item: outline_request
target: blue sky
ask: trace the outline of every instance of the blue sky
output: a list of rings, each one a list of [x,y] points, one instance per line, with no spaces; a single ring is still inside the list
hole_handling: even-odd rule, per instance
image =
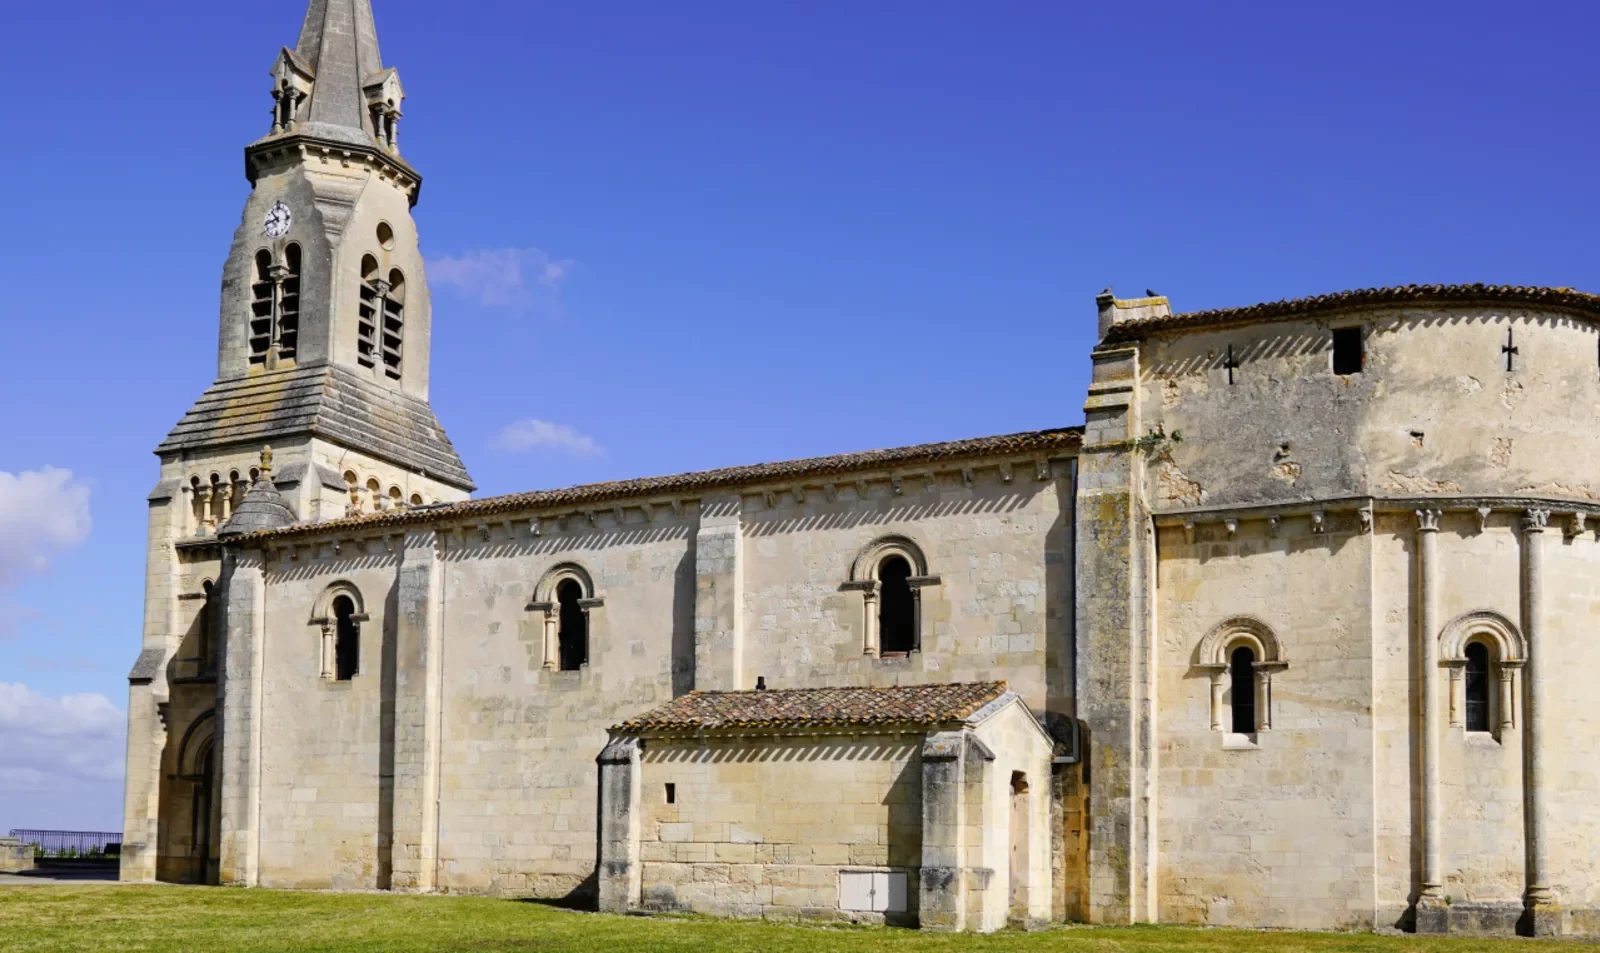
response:
[[[1116,3],[813,0],[802,3],[374,0],[384,53],[409,90],[401,145],[427,179],[417,214],[435,279],[434,405],[485,494],[1079,423],[1099,289],[1158,290],[1187,311],[1385,284],[1482,281],[1600,288],[1594,244],[1597,72],[1592,68],[1593,6],[1576,3]],[[0,826],[115,828],[120,825],[120,712],[140,635],[146,494],[157,477],[151,450],[213,376],[220,268],[246,194],[241,148],[269,126],[268,70],[278,46],[294,43],[305,4],[174,0],[159,4],[25,4],[8,11],[10,73],[32,79],[7,98],[0,178],[7,368],[0,376],[0,811]]]

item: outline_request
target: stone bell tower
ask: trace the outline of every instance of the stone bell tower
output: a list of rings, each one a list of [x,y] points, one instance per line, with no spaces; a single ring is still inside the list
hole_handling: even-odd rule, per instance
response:
[[[245,149],[245,171],[252,188],[223,271],[216,378],[157,449],[162,477],[151,495],[143,647],[131,681],[124,878],[206,881],[216,877],[215,838],[203,821],[178,816],[211,785],[203,759],[215,700],[218,592],[225,586],[220,541],[246,527],[227,525],[247,497],[271,496],[279,521],[321,522],[354,514],[466,499],[475,486],[428,403],[432,309],[412,210],[422,179],[399,151],[404,92],[397,72],[382,62],[370,0],[311,0],[297,44],[280,52],[271,68],[271,111],[263,117],[264,136]],[[265,466],[261,449],[270,443],[277,465]]]

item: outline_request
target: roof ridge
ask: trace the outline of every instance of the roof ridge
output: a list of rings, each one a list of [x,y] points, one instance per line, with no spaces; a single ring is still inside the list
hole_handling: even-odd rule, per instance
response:
[[[1114,323],[1106,335],[1106,341],[1126,341],[1152,332],[1256,320],[1278,320],[1345,308],[1371,307],[1411,302],[1448,301],[1507,302],[1549,306],[1586,313],[1600,323],[1600,296],[1572,288],[1474,283],[1470,284],[1418,284],[1365,288],[1238,306],[1124,320]]]
[[[664,494],[700,492],[762,482],[813,478],[879,468],[917,465],[982,456],[1043,454],[1081,446],[1083,426],[1076,426],[749,465],[515,493],[412,510],[392,510],[345,519],[301,525],[281,531],[280,535],[300,534],[406,525],[454,517],[499,515],[524,509],[583,504]]]

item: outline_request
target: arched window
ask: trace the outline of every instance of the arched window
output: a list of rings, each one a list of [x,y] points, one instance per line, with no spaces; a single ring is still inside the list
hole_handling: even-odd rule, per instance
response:
[[[378,334],[377,330],[383,295],[387,294],[387,283],[380,281],[378,260],[373,256],[367,255],[362,258],[360,300],[358,322],[358,362],[365,367],[374,367],[377,359]]]
[[[878,574],[881,590],[879,604],[880,636],[881,655],[886,656],[907,655],[916,649],[917,643],[915,595],[908,581],[914,573],[907,559],[899,555],[891,555],[880,564]]]
[[[544,666],[545,670],[578,671],[589,665],[591,658],[592,611],[604,606],[604,601],[596,591],[592,577],[584,568],[575,563],[566,563],[555,566],[545,573],[535,589],[534,601],[529,605],[529,611],[541,614],[544,632]]]
[[[1289,664],[1273,631],[1260,620],[1245,615],[1228,619],[1215,627],[1202,639],[1197,655],[1197,668],[1210,673],[1211,729],[1225,735],[1253,735],[1273,727],[1273,677],[1287,669]]]
[[[574,579],[566,579],[557,586],[559,666],[561,671],[577,671],[588,664],[588,613],[580,604],[584,596],[581,585]]]
[[[252,307],[249,331],[249,364],[254,365],[265,365],[270,351],[273,329],[274,289],[271,276],[272,264],[271,253],[264,249],[257,253],[254,263],[252,290]]]
[[[1255,653],[1247,646],[1240,646],[1231,653],[1229,665],[1232,720],[1232,731],[1237,734],[1251,734],[1257,731],[1255,696]]]
[[[294,360],[297,354],[302,268],[302,253],[299,245],[293,244],[286,247],[283,265],[275,264],[271,253],[264,249],[258,252],[254,261],[252,279],[252,299],[249,332],[249,363],[271,369],[280,361]]]
[[[406,290],[404,275],[398,270],[392,270],[389,277],[389,289],[383,303],[382,349],[384,369],[389,377],[397,380],[401,378],[404,323],[405,294]]]
[[[1466,731],[1487,732],[1491,730],[1490,700],[1491,696],[1490,671],[1490,654],[1488,646],[1481,642],[1472,642],[1465,649],[1465,713]]]
[[[302,270],[302,253],[299,244],[289,244],[285,253],[286,269],[281,279],[278,313],[278,342],[277,355],[280,360],[295,360],[297,352]]]
[[[940,585],[940,577],[928,574],[926,558],[914,541],[902,536],[890,536],[876,540],[861,551],[852,565],[850,579],[842,588],[861,592],[863,597],[863,652],[866,656],[880,658],[903,658],[922,649],[921,623],[923,590]]]
[[[360,627],[353,601],[347,596],[340,596],[333,601],[333,610],[335,618],[334,679],[341,682],[353,680],[359,672],[360,647],[359,643]]]
[[[196,649],[199,671],[202,675],[214,674],[216,665],[215,652],[215,631],[217,612],[214,584],[208,580],[203,583],[204,601],[199,614],[198,636]]]

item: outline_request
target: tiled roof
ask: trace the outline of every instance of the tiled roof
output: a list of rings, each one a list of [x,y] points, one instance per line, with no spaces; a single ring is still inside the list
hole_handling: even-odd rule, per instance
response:
[[[835,688],[730,692],[692,692],[658,709],[615,726],[613,732],[628,733],[819,727],[858,727],[933,726],[961,722],[1008,691],[1005,682],[985,682],[908,686]]]
[[[1291,319],[1356,308],[1429,303],[1483,303],[1519,305],[1581,314],[1600,321],[1600,296],[1572,289],[1498,285],[1469,284],[1465,285],[1416,285],[1358,290],[1237,307],[1125,321],[1114,324],[1107,334],[1107,341],[1135,340],[1151,333],[1208,326]]]
[[[765,482],[827,477],[866,470],[929,464],[988,456],[1075,451],[1081,443],[1083,428],[1074,427],[739,467],[530,492],[406,510],[396,510],[242,537],[247,541],[268,536],[306,535],[351,529],[372,529],[431,523],[441,520],[496,516],[532,509],[592,504],[670,494],[733,488]]]
[[[215,383],[204,393],[158,448],[158,454],[231,443],[259,445],[284,436],[311,433],[375,455],[463,490],[474,489],[471,479],[427,401],[375,383],[342,366],[323,363]]]

